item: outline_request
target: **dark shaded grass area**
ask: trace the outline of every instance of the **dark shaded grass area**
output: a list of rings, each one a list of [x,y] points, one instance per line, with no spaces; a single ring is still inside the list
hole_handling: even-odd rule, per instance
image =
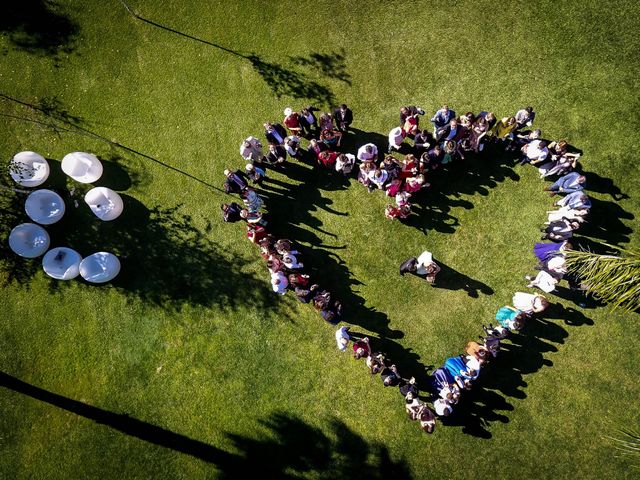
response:
[[[411,477],[403,459],[396,461],[391,459],[388,449],[381,444],[368,442],[335,417],[329,419],[327,432],[308,424],[298,417],[284,412],[277,412],[259,422],[261,427],[260,438],[231,434],[226,434],[234,447],[235,453],[229,452],[181,434],[132,417],[124,413],[116,413],[96,407],[32,385],[6,373],[0,371],[0,386],[12,391],[49,404],[65,411],[82,417],[146,442],[192,456],[200,460],[213,464],[221,473],[221,478],[250,478],[258,471],[263,478],[296,479],[303,475],[316,474],[321,478],[383,479],[392,478],[407,479]]]

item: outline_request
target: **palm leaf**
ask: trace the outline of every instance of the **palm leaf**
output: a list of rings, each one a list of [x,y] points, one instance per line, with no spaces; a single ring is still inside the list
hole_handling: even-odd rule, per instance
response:
[[[619,308],[632,312],[640,309],[640,253],[607,244],[602,244],[617,251],[619,255],[605,255],[597,254],[587,250],[571,250],[566,252],[567,265],[570,272],[578,276],[588,293],[601,300],[612,305],[614,309]]]

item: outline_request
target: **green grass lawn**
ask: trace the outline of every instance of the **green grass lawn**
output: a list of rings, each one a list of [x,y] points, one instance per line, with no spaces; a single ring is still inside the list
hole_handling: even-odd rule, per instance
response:
[[[363,364],[336,350],[333,331],[310,307],[271,293],[266,269],[240,224],[223,224],[219,210],[223,168],[243,166],[237,147],[250,133],[261,138],[263,121],[281,121],[284,107],[347,102],[354,112],[356,132],[345,141],[349,151],[372,139],[382,148],[403,104],[419,104],[431,115],[445,101],[459,113],[489,109],[501,117],[531,103],[537,111],[536,124],[547,138],[565,138],[584,151],[582,162],[595,204],[583,238],[637,249],[640,208],[638,93],[640,8],[632,1],[501,2],[233,2],[134,1],[132,8],[151,23],[136,19],[117,1],[32,1],[15,6],[0,21],[0,151],[6,162],[18,151],[34,150],[49,158],[53,173],[46,186],[65,192],[71,185],[58,168],[61,158],[73,150],[93,152],[103,160],[106,174],[97,184],[117,189],[125,200],[125,213],[114,222],[99,224],[92,214],[67,202],[66,219],[51,228],[52,246],[69,245],[85,256],[101,249],[121,256],[123,272],[113,284],[97,287],[80,282],[54,283],[42,272],[39,261],[16,258],[6,246],[10,229],[27,218],[22,209],[24,196],[1,190],[0,478],[248,478],[438,478],[636,478],[638,460],[620,457],[608,437],[638,425],[640,388],[636,376],[639,316],[601,307],[584,309],[557,296],[549,313],[512,340],[457,409],[457,414],[428,437],[406,418],[400,394],[369,375]],[[414,216],[405,223],[386,221],[383,196],[295,162],[264,195],[275,232],[300,242],[311,272],[345,301],[346,321],[390,354],[403,375],[425,380],[426,368],[460,352],[525,283],[523,277],[536,262],[531,250],[551,204],[535,169],[506,164],[502,155],[490,155],[435,175]],[[435,288],[396,273],[401,261],[428,248],[447,268]],[[628,197],[615,201],[613,191]]]

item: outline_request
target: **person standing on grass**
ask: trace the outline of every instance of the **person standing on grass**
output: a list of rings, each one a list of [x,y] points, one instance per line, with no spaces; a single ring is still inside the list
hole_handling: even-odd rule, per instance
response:
[[[252,181],[254,185],[261,186],[263,181],[266,176],[266,174],[264,170],[249,163],[245,168],[247,177]]]
[[[342,133],[346,133],[350,126],[353,121],[353,115],[352,110],[348,108],[346,104],[342,104],[338,109],[334,110],[334,117],[336,124],[338,130]]]
[[[272,167],[279,166],[285,163],[287,155],[285,148],[281,145],[273,143],[269,143],[269,152],[263,157],[263,163]]]
[[[290,107],[286,107],[284,111],[285,116],[283,122],[285,126],[291,133],[291,135],[298,136],[302,134],[302,128],[300,124],[299,117],[299,113],[295,112]]]
[[[302,135],[308,137],[306,138],[312,137],[314,133],[317,133],[318,128],[318,124],[317,119],[313,112],[319,110],[312,106],[308,106],[301,109],[299,117],[299,121],[300,125],[303,129]]]
[[[531,127],[533,123],[535,117],[535,113],[530,105],[520,110],[515,114],[516,126],[515,131],[519,130],[525,127]]]
[[[252,163],[256,163],[261,161],[263,155],[262,144],[256,137],[250,136],[243,141],[240,147],[240,153],[243,158],[248,162]]]
[[[558,193],[572,193],[583,190],[586,184],[586,177],[577,172],[572,172],[561,177],[552,184],[544,189],[545,191],[549,191],[552,197]]]
[[[282,145],[284,142],[287,136],[285,128],[279,124],[273,124],[268,122],[263,125],[265,129],[265,135],[268,143],[271,144]]]
[[[418,258],[412,257],[401,264],[400,269],[400,274],[403,275],[407,273],[411,273],[417,276],[424,278],[427,282],[432,284],[435,283],[436,275],[441,269],[433,259],[432,253],[428,251],[424,251]]]
[[[419,122],[419,115],[424,115],[425,111],[421,108],[413,105],[411,106],[404,106],[400,108],[400,120],[399,127],[404,128],[409,118],[413,118],[416,126],[418,126]]]
[[[539,313],[543,312],[550,304],[545,296],[538,294],[532,294],[521,292],[516,292],[513,297],[512,302],[514,307],[519,310],[528,314]]]
[[[376,145],[372,143],[368,143],[363,145],[358,149],[357,153],[357,157],[358,161],[363,162],[369,161],[376,162],[378,155],[378,149]]]
[[[349,332],[349,327],[343,326],[336,330],[335,337],[338,349],[341,351],[346,351],[350,339]]]
[[[449,109],[448,105],[445,104],[440,110],[438,110],[430,120],[434,125],[434,136],[436,136],[438,131],[443,128],[449,124],[451,120],[456,118],[456,114],[455,111]]]
[[[237,171],[233,172],[229,169],[225,169],[224,174],[226,178],[224,185],[224,189],[226,193],[241,193],[248,189],[247,177],[243,172]]]

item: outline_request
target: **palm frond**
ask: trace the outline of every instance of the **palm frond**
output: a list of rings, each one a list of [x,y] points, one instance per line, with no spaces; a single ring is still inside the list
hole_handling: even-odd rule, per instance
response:
[[[614,309],[619,308],[632,312],[640,309],[640,253],[607,244],[602,244],[619,252],[619,255],[603,255],[584,250],[571,250],[566,252],[567,266],[570,272],[579,277],[586,290],[596,298],[612,305]]]

